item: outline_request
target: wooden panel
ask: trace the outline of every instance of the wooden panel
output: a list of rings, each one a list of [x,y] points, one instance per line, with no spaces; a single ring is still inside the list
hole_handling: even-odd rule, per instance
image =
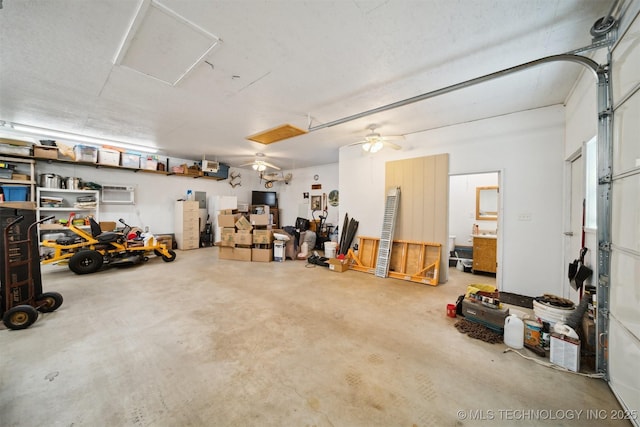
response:
[[[389,271],[406,272],[406,252],[407,248],[405,244],[395,241],[392,244],[391,254],[389,267]]]
[[[392,244],[389,277],[413,282],[429,284],[434,286],[438,284],[441,259],[441,247],[440,243],[398,240],[394,240]],[[371,255],[374,248],[376,253],[380,238],[367,237],[359,237],[359,250],[357,254],[350,248],[348,256],[351,260],[350,269],[368,273],[375,274],[376,257]]]
[[[401,190],[400,202],[396,224],[394,240],[410,240],[422,242],[436,242],[446,247],[448,240],[448,227],[449,157],[447,153],[439,155],[387,162],[385,169],[385,183],[386,189],[395,186],[399,186]],[[441,259],[440,271],[446,267],[447,259]]]

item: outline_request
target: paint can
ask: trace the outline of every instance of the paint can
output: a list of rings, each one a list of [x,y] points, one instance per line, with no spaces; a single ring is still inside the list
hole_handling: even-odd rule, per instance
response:
[[[454,304],[447,304],[447,316],[452,318],[456,318],[456,305]]]
[[[525,327],[524,336],[524,340],[525,344],[536,347],[540,345],[540,341],[542,328],[542,324],[532,320],[525,320],[524,323]]]

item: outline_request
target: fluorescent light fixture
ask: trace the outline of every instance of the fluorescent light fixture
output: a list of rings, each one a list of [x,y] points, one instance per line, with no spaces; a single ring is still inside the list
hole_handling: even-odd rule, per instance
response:
[[[4,122],[4,127],[19,133],[25,133],[37,136],[41,139],[55,139],[57,138],[71,142],[79,142],[96,145],[106,145],[150,153],[154,153],[159,152],[157,148],[148,146],[135,144],[94,137],[87,136],[66,132],[26,125],[15,123]]]

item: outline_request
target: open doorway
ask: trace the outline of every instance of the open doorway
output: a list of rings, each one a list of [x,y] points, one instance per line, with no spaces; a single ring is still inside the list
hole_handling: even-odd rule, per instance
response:
[[[450,175],[449,188],[449,243],[448,247],[449,265],[469,274],[469,281],[482,281],[481,275],[496,277],[496,285],[500,288],[499,276],[500,266],[498,261],[500,244],[499,235],[500,207],[502,203],[500,199],[500,171],[490,172]]]

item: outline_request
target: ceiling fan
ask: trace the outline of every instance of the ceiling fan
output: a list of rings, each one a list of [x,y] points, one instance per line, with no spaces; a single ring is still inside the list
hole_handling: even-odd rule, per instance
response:
[[[388,136],[383,136],[375,130],[379,127],[375,124],[371,124],[366,128],[370,131],[362,140],[348,145],[350,146],[357,145],[362,145],[362,149],[367,152],[376,153],[386,146],[398,150],[402,147],[390,141],[395,140],[404,139],[404,136],[400,135]]]
[[[267,168],[271,168],[276,170],[280,170],[282,169],[264,160],[263,161],[264,155],[263,153],[255,153],[256,159],[252,162],[246,163],[239,166],[240,167],[251,166],[255,170],[259,172],[264,172]]]

